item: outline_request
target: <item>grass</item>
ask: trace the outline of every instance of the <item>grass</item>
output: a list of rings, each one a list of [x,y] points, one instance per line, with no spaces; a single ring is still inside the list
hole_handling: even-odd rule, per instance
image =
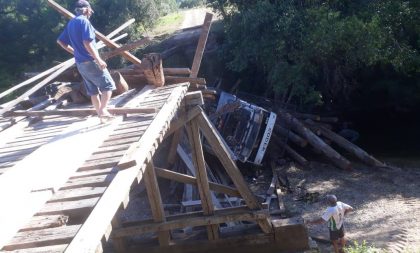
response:
[[[159,35],[172,33],[179,28],[182,22],[183,22],[184,16],[183,12],[174,12],[176,13],[171,13],[163,17],[159,18],[159,19],[155,27],[152,31],[153,36],[159,36]]]
[[[345,250],[346,253],[378,253],[382,252],[381,250],[367,244],[366,241],[363,241],[360,245],[356,240],[355,242],[354,240],[353,245],[349,246],[346,247]]]
[[[389,251],[381,249],[375,248],[374,246],[370,245],[365,241],[364,241],[360,244],[356,241],[354,241],[352,245],[345,247],[344,252],[347,253],[390,253]],[[420,253],[420,250],[406,250],[402,252],[405,253]]]

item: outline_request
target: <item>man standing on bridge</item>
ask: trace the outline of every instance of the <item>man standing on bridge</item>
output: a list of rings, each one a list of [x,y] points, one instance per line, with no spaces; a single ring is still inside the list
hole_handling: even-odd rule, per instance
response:
[[[344,252],[343,247],[344,249],[346,241],[344,235],[344,219],[345,215],[354,210],[351,206],[337,200],[336,195],[327,195],[326,200],[329,206],[325,211],[323,215],[320,218],[310,221],[305,222],[310,225],[311,224],[322,224],[328,221],[328,225],[330,234],[330,239],[333,245],[335,253],[339,253]]]
[[[95,30],[91,24],[89,19],[94,12],[89,3],[85,0],[78,0],[75,5],[75,9],[76,17],[75,17],[69,21],[66,27],[59,37],[57,43],[65,50],[74,55],[77,68],[83,79],[88,94],[91,98],[92,103],[98,115],[102,120],[112,118],[112,116],[107,109],[107,105],[115,88],[115,84],[108,71],[106,62],[101,58],[96,47],[95,36]]]

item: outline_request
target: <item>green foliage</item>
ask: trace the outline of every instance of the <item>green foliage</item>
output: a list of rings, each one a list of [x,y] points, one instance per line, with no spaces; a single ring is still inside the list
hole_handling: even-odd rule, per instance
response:
[[[348,246],[345,248],[345,252],[348,253],[378,253],[382,252],[382,251],[367,244],[366,241],[364,241],[360,244],[356,241],[354,241],[352,246]]]
[[[402,75],[417,75],[420,71],[419,38],[420,12],[419,1],[360,1],[334,1],[318,0],[312,1],[290,0],[286,1],[250,0],[208,0],[209,5],[224,16],[226,33],[223,55],[230,69],[239,73],[252,73],[259,78],[259,82],[266,83],[265,88],[274,91],[274,98],[286,103],[295,103],[301,106],[312,106],[320,103],[331,104],[341,104],[349,101],[354,91],[361,88],[359,73],[367,68],[374,68],[379,65],[389,65]],[[256,79],[248,81],[248,86],[255,86]]]
[[[180,8],[191,8],[199,6],[202,6],[206,4],[206,0],[177,0],[178,3]]]

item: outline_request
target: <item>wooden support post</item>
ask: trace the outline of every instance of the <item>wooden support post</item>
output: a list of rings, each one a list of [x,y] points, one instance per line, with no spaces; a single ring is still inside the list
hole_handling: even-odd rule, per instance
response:
[[[127,245],[125,241],[125,238],[113,238],[113,241],[112,241],[115,252],[120,253],[128,252],[127,251]],[[122,227],[120,220],[117,212],[117,215],[115,215],[111,223],[112,225],[112,230],[121,229]]]
[[[187,123],[187,131],[192,151],[193,164],[196,169],[197,179],[198,188],[202,205],[203,211],[205,215],[214,215],[214,208],[210,192],[205,163],[202,147],[199,129],[197,124],[194,120]],[[214,240],[219,238],[219,225],[207,225],[208,236],[209,240]]]
[[[211,22],[213,14],[209,13],[206,13],[206,14],[203,25],[201,34],[198,43],[193,62],[192,66],[191,71],[190,77],[197,77],[201,63],[206,44],[208,36],[210,30]]]
[[[218,157],[226,171],[231,178],[234,184],[242,196],[245,201],[247,205],[250,209],[262,209],[261,204],[257,200],[249,188],[241,173],[233,160],[230,155],[226,147],[223,143],[222,138],[219,133],[214,129],[216,129],[211,123],[204,112],[202,111],[200,115],[195,118],[206,139],[210,144],[217,157]],[[262,230],[266,233],[270,233],[272,229],[270,222],[266,219],[263,219],[258,222]]]
[[[183,133],[183,129],[181,128],[177,130],[176,131],[173,136],[171,141],[171,145],[169,151],[167,161],[167,165],[166,167],[170,168],[174,165],[176,158],[177,152],[177,148],[180,141],[182,137]]]
[[[153,218],[155,222],[164,222],[166,221],[160,192],[153,163],[149,162],[146,168],[144,176],[145,187],[146,187],[148,197],[152,212]],[[162,246],[168,246],[170,241],[170,236],[169,231],[159,231],[158,234],[159,244]]]
[[[49,5],[59,12],[61,14],[67,18],[69,19],[74,18],[74,14],[73,14],[52,0],[47,0]],[[101,33],[97,31],[95,31],[95,33],[96,37],[105,43],[108,47],[113,48],[119,48],[120,46],[116,43],[107,38],[106,36]],[[124,51],[120,53],[122,54],[121,55],[129,61],[135,64],[141,64],[141,61],[136,57],[128,52]]]

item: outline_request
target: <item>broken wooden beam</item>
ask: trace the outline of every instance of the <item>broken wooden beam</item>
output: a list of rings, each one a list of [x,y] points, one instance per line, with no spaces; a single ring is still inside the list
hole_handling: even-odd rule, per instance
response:
[[[187,133],[191,148],[192,155],[192,159],[197,177],[197,184],[204,214],[210,216],[214,214],[214,206],[211,195],[209,185],[206,169],[203,150],[201,141],[200,132],[198,125],[195,119],[186,124]],[[207,225],[208,239],[211,240],[217,240],[219,237],[219,226],[215,224],[211,225]]]
[[[146,167],[144,174],[144,180],[148,197],[148,200],[151,208],[152,214],[154,221],[159,223],[161,222],[165,222],[166,220],[161,197],[159,186],[157,180],[154,166],[152,162],[149,162]],[[168,230],[158,231],[158,238],[160,246],[165,246],[169,245],[170,239],[170,235]]]
[[[157,176],[171,180],[173,180],[179,182],[193,185],[197,185],[197,179],[194,177],[189,175],[183,174],[169,170],[164,169],[155,167],[156,172]],[[241,196],[238,191],[234,188],[220,184],[212,182],[209,182],[210,191],[211,190],[219,193],[223,193],[226,194],[230,196],[238,197],[242,197]]]
[[[201,63],[205,48],[207,42],[208,36],[210,30],[213,14],[209,13],[206,13],[206,14],[202,28],[194,58],[192,64],[190,77],[197,77]]]
[[[174,84],[186,82],[190,82],[191,84],[204,85],[206,84],[206,82],[205,78],[189,77],[171,76],[165,76],[165,80],[167,81],[167,84]]]
[[[127,51],[132,50],[136,48],[151,42],[150,38],[147,37],[128,44],[126,44],[120,47],[109,52],[102,53],[101,56],[103,60],[106,60],[115,56],[118,55],[124,51]]]
[[[199,217],[189,217],[181,218],[160,223],[144,223],[143,225],[139,225],[128,227],[123,228],[113,231],[113,237],[117,238],[129,236],[140,235],[145,233],[169,230],[177,229],[182,228],[189,226],[215,225],[228,222],[241,221],[255,221],[268,218],[268,212],[265,210],[254,211],[250,211],[241,210],[236,212],[232,212],[231,210],[226,211],[222,210],[218,210],[214,215],[208,216],[204,215]]]

